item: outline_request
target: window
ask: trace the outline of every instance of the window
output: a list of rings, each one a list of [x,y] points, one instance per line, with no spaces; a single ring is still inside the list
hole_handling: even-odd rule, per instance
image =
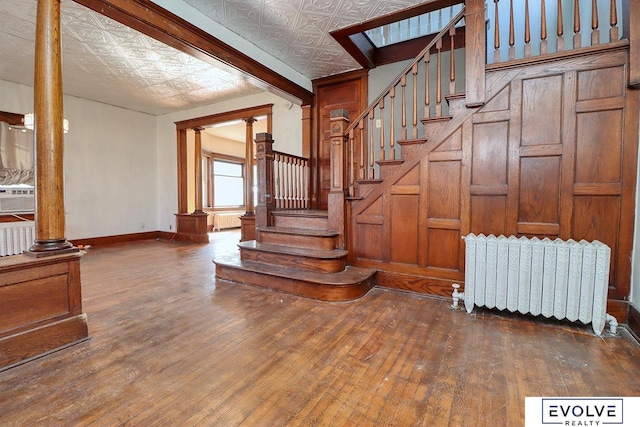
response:
[[[244,205],[244,164],[239,162],[235,162],[227,160],[213,159],[212,171],[213,181],[213,208],[237,207]]]

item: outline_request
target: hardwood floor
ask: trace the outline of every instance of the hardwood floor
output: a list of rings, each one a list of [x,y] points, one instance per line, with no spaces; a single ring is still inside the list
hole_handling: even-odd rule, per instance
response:
[[[534,322],[524,317],[482,312],[470,315],[449,309],[449,301],[376,288],[359,300],[342,303],[319,302],[243,285],[214,280],[213,256],[236,250],[238,232],[213,233],[211,245],[155,241],[145,241],[91,248],[82,260],[83,305],[88,317],[91,340],[0,373],[0,426],[47,425],[217,425],[278,426],[282,425],[477,426],[523,425],[525,396],[640,396],[640,346],[627,338],[595,338],[587,328]]]

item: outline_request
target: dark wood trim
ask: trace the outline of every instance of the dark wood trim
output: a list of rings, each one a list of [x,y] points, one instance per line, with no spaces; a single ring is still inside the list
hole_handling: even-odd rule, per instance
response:
[[[216,66],[222,63],[235,69],[252,76],[264,84],[281,90],[301,100],[303,105],[310,104],[313,100],[313,93],[294,82],[276,73],[267,66],[243,53],[176,15],[148,0],[73,0],[76,2],[118,22],[185,53]]]
[[[76,246],[92,246],[112,244],[123,243],[142,240],[151,240],[160,238],[160,231],[148,231],[148,232],[117,235],[108,236],[73,239],[69,240]]]
[[[630,44],[629,63],[629,86],[635,89],[640,89],[640,2],[636,1],[623,2],[623,6],[624,20],[629,24],[624,26],[624,32],[628,31],[627,36]]]
[[[412,45],[397,44],[381,49],[375,47],[363,32],[384,25],[399,21],[454,5],[464,3],[464,0],[431,0],[419,5],[364,22],[360,23],[341,29],[330,32],[330,34],[360,65],[367,69],[375,68],[375,66],[382,65],[391,62],[382,62],[381,57],[389,57],[394,50],[399,51]],[[414,57],[429,43],[425,43],[413,54],[403,52],[400,56],[406,56],[405,60]],[[418,39],[423,41],[425,37]],[[456,40],[456,46],[460,46]],[[388,61],[387,58],[382,61]]]
[[[267,116],[267,129],[269,133],[273,132],[271,128],[272,124],[270,118],[272,116],[273,104],[271,103],[257,106],[234,110],[196,118],[175,122],[176,128],[180,130],[185,129],[191,129],[195,127],[204,127],[219,123],[235,120],[243,119],[252,117]]]
[[[375,64],[378,66],[415,58],[422,50],[426,46],[431,43],[436,36],[436,34],[426,36],[409,40],[380,48],[376,50]],[[466,41],[466,27],[456,28],[454,40],[456,49],[464,48]],[[451,38],[449,36],[442,38],[442,47],[441,52],[445,52],[451,50]],[[437,52],[434,45],[431,51],[433,53]]]
[[[27,213],[23,214],[18,215],[20,218],[10,214],[6,214],[0,215],[0,223],[11,222],[21,222],[25,220],[30,221],[34,221],[34,217],[35,217],[34,213]],[[23,218],[25,219],[20,219]]]
[[[611,299],[607,299],[607,313],[615,317],[619,323],[627,323],[628,319],[629,312],[629,308],[630,304],[626,301]]]
[[[0,121],[2,121],[14,126],[22,126],[24,123],[24,115],[22,114],[12,113],[8,112],[0,111]]]
[[[188,179],[187,174],[188,170],[187,165],[187,129],[177,129],[177,179],[178,201],[178,213],[186,213],[188,209],[188,198],[187,185]]]

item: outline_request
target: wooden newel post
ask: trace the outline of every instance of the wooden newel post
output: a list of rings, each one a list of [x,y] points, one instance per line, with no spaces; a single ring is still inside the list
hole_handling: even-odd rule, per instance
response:
[[[194,214],[203,214],[203,190],[202,151],[202,146],[201,133],[204,129],[200,127],[193,128],[195,135],[194,160],[195,188],[195,207]]]
[[[485,0],[465,0],[465,23],[466,29],[465,34],[466,86],[466,105],[469,107],[476,107],[485,104],[485,75],[486,53]],[[454,55],[453,51],[450,55]]]
[[[49,255],[56,255],[62,252],[77,251],[65,237],[65,225],[63,159],[63,102],[61,57],[60,0],[40,0],[37,4],[35,59],[34,99],[36,162],[36,236],[34,244],[25,254],[38,257]]]
[[[255,224],[256,228],[263,227],[271,225],[271,213],[275,206],[274,195],[273,169],[274,155],[272,146],[274,142],[270,133],[257,133],[255,141],[256,146],[255,148],[258,179],[258,198],[255,210]]]
[[[253,185],[254,181],[253,170],[254,153],[253,140],[253,124],[256,120],[252,118],[243,119],[246,123],[245,148],[245,189],[244,187],[245,195],[244,199],[245,201],[245,213],[248,215],[254,215],[254,200]]]
[[[330,190],[328,196],[328,214],[329,228],[339,232],[338,245],[338,249],[345,249],[345,204],[347,191],[346,186],[345,161],[346,154],[347,138],[344,132],[349,122],[347,110],[332,110],[330,114],[331,142],[330,164],[331,170],[331,177]]]

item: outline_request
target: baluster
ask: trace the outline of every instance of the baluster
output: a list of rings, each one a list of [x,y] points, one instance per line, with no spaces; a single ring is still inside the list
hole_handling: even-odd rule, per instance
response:
[[[364,164],[365,154],[365,147],[364,124],[365,120],[363,118],[358,125],[360,136],[360,142],[359,165],[359,179],[365,179],[365,168]]]
[[[513,0],[510,0],[510,10],[509,33],[509,59],[511,60],[515,59],[515,32],[514,15]]]
[[[384,120],[384,97],[378,104],[380,112],[380,126],[379,137],[380,143],[379,160],[385,160],[385,143]]]
[[[369,136],[369,170],[368,179],[375,179],[374,170],[374,152],[373,148],[374,144],[374,109],[372,108],[369,112],[369,130],[368,128]]]
[[[498,6],[499,0],[494,0],[494,21],[495,25],[494,32],[494,62],[499,64],[500,60],[500,40],[499,17],[499,8]]]
[[[288,169],[287,160],[284,156],[282,159],[282,177],[283,187],[282,202],[282,206],[284,209],[288,208],[288,194],[289,190],[288,185]]]
[[[580,33],[581,29],[580,16],[580,4],[579,0],[574,0],[574,31],[573,44],[573,48],[576,49],[581,47],[581,37]]]
[[[348,183],[349,181],[348,193],[350,197],[354,196],[355,171],[354,147],[354,131],[352,128],[349,132],[349,178]]]
[[[292,159],[289,157],[287,157],[287,186],[288,190],[287,207],[289,209],[293,208],[293,183],[292,178],[293,172]]]
[[[543,55],[547,53],[547,30],[546,13],[546,9],[545,0],[541,0],[541,37],[540,50],[540,54]]]
[[[529,0],[525,0],[525,29],[524,40],[525,44],[524,49],[524,57],[530,57],[531,53],[530,38],[531,40],[530,27],[529,2]]]
[[[610,5],[610,42],[618,41],[619,37],[617,23],[617,9],[616,0],[611,0]]]
[[[424,118],[430,117],[430,92],[429,79],[430,57],[430,52],[427,52],[424,59],[425,65],[425,90],[424,97],[425,101],[424,110]]]
[[[303,202],[302,193],[302,161],[301,159],[297,159],[297,165],[296,169],[297,173],[297,183],[296,187],[297,201],[297,205],[299,209],[303,207],[302,202]]]
[[[390,138],[390,154],[389,158],[394,161],[395,157],[395,116],[395,85],[390,90],[389,94],[390,96]]]
[[[417,62],[412,66],[413,84],[413,91],[412,114],[412,138],[416,140],[418,136],[417,133],[417,88],[418,84],[417,82],[418,66]]]
[[[407,139],[406,120],[406,76],[402,76],[400,82],[402,90],[401,109],[401,122],[402,126],[401,139],[406,140]]]
[[[279,155],[276,153],[274,153],[274,177],[273,175],[275,185],[274,186],[274,190],[275,194],[274,195],[275,207],[277,208],[281,207],[279,205],[280,180],[279,177]]]
[[[564,38],[563,34],[564,32],[563,23],[563,19],[562,0],[557,0],[557,46],[556,48],[558,52],[564,50]]]
[[[591,41],[591,45],[594,46],[599,44],[599,20],[598,13],[597,0],[592,0],[592,26]]]
[[[441,103],[442,99],[442,71],[441,58],[442,42],[441,38],[436,41],[436,51],[437,49],[436,60],[437,79],[436,94],[436,117],[442,116],[442,107]]]
[[[293,200],[294,208],[298,209],[300,208],[299,201],[299,161],[297,158],[293,160]]]
[[[450,78],[449,90],[449,94],[453,94],[456,92],[455,85],[455,53],[454,55],[455,49],[455,27],[451,27],[449,31],[450,39],[450,73],[449,80]]]
[[[295,166],[293,158],[289,157],[288,159],[289,167],[289,196],[290,194],[289,207],[291,208],[295,208]]]

